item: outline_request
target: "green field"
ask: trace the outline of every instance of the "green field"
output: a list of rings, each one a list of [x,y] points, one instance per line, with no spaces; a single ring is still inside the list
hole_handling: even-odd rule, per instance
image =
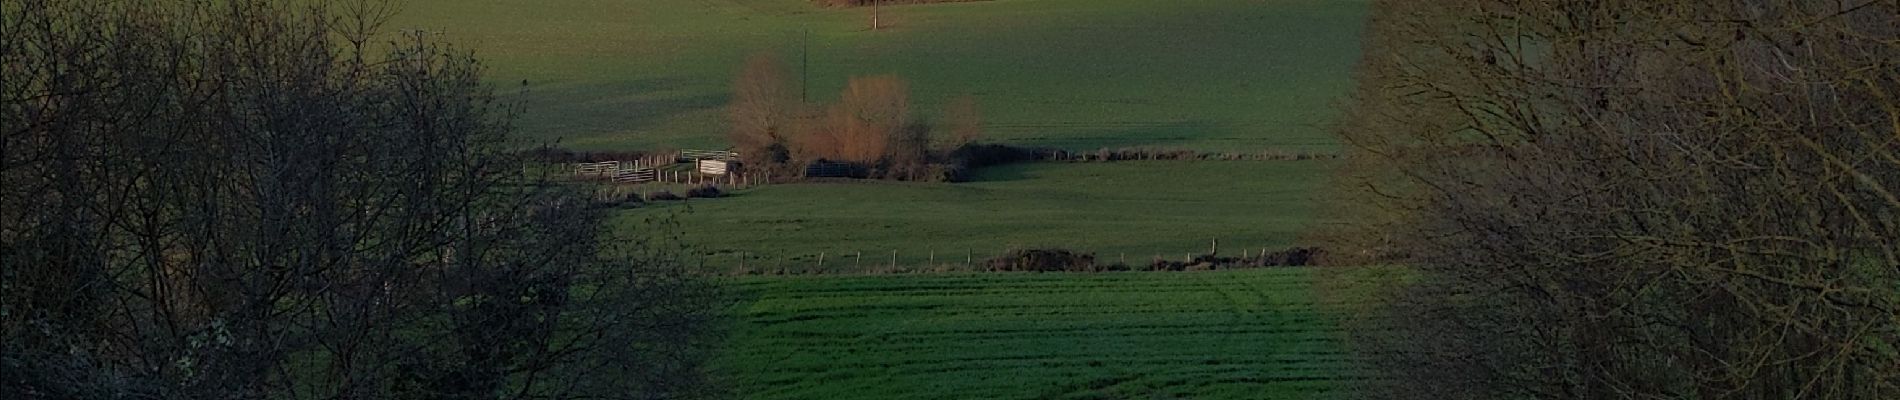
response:
[[[743,278],[732,287],[747,300],[738,306],[739,327],[728,352],[715,363],[717,372],[741,397],[782,399],[1025,398],[1079,399],[1164,398],[1349,398],[1348,390],[1367,376],[1344,351],[1339,322],[1357,298],[1319,295],[1315,285],[1319,269],[1284,269],[1175,273],[1032,274],[777,277]]]
[[[1019,247],[1062,247],[1096,253],[1103,261],[1114,262],[1125,256],[1130,264],[1144,263],[1157,255],[1178,259],[1190,252],[1205,252],[1216,238],[1228,254],[1290,245],[1313,218],[1312,192],[1325,182],[1332,161],[1150,161],[1146,162],[1018,164],[981,170],[976,182],[953,184],[873,181],[776,185],[742,191],[733,197],[667,203],[621,212],[630,229],[650,216],[676,215],[683,240],[697,247],[709,265],[735,267],[742,252],[749,257],[748,267],[783,267],[794,270],[814,268],[820,251],[827,254],[826,270],[850,269],[856,261],[843,256],[865,253],[860,270],[887,266],[895,249],[901,266],[925,265],[934,251],[939,264],[957,263]]]
[[[526,105],[519,127],[529,137],[584,149],[682,148],[723,147],[729,81],[748,53],[776,51],[799,73],[803,53],[809,55],[809,91],[814,102],[831,99],[849,76],[894,73],[909,79],[920,108],[933,113],[940,102],[960,94],[974,95],[984,107],[990,139],[1021,144],[1079,148],[1138,145],[1250,150],[1271,147],[1328,150],[1338,144],[1322,127],[1333,113],[1330,106],[1349,88],[1366,6],[1362,0],[1002,0],[883,8],[884,30],[868,32],[868,9],[819,9],[802,0],[410,0],[388,28],[440,31],[446,39],[474,48],[490,67],[490,77]]]
[[[658,204],[617,212],[621,230],[679,237],[713,269],[847,272],[820,277],[737,277],[727,286],[740,296],[733,338],[713,367],[724,384],[746,398],[1340,398],[1367,374],[1342,353],[1338,299],[1320,301],[1311,269],[1292,269],[1188,273],[851,275],[888,266],[895,250],[899,266],[954,265],[1014,248],[1059,247],[1096,253],[1101,262],[1139,263],[1206,251],[1213,239],[1230,255],[1290,245],[1314,219],[1312,194],[1326,182],[1334,161],[1024,163],[983,169],[973,182],[956,184],[867,181],[778,184],[742,190],[730,197]],[[909,80],[919,111],[927,116],[952,96],[971,95],[983,106],[987,141],[1068,148],[1155,146],[1221,151],[1336,150],[1340,143],[1324,127],[1350,86],[1367,5],[1365,0],[1003,0],[884,8],[885,30],[868,31],[868,9],[816,9],[803,0],[411,0],[390,29],[428,29],[476,50],[503,91],[525,107],[517,125],[526,137],[584,150],[724,147],[729,82],[744,58],[758,51],[775,52],[807,80],[810,102],[829,101],[851,76],[892,73]]]

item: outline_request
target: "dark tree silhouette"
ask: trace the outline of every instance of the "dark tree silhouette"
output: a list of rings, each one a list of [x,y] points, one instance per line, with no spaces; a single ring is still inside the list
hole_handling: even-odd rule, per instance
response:
[[[1886,0],[1578,1],[1376,1],[1358,91],[1339,132],[1352,146],[1333,213],[1348,223],[1333,228],[1327,246],[1338,263],[1399,263],[1409,269],[1394,303],[1363,332],[1364,347],[1396,375],[1384,396],[1405,398],[1900,398],[1900,224],[1900,82],[1900,2]]]
[[[432,39],[425,32],[381,33],[375,27],[394,8],[377,1],[323,2],[244,0],[209,2],[0,0],[0,265],[0,398],[646,398],[687,396],[710,390],[698,377],[715,294],[656,239],[613,237],[581,188],[551,184],[515,155],[522,146],[509,139],[510,110],[480,81],[481,67],[469,53]]]

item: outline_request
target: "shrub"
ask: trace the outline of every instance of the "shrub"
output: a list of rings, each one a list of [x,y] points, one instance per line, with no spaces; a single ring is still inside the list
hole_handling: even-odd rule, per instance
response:
[[[683,200],[685,199],[669,191],[663,190],[662,191],[654,192],[647,195],[647,201],[672,201]]]
[[[617,190],[608,191],[604,190],[595,196],[594,207],[599,208],[615,208],[619,207],[628,208],[633,208],[642,206],[645,202],[639,192],[630,190],[622,193]]]
[[[993,271],[1018,271],[1051,272],[1065,271],[1088,272],[1096,271],[1095,256],[1089,253],[1082,253],[1065,249],[1025,249],[1012,251],[1002,256],[987,261],[988,268]]]
[[[998,144],[967,144],[951,152],[951,158],[967,169],[972,169],[1021,162],[1034,161],[1044,158],[1043,154],[1051,151],[1046,149],[1024,148]]]
[[[716,186],[710,185],[701,186],[689,189],[686,193],[686,198],[716,198],[725,196],[725,193],[721,189]]]

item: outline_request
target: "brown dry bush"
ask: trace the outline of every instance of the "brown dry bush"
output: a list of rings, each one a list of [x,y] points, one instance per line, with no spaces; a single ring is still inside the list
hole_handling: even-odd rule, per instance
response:
[[[902,139],[903,129],[911,122],[910,103],[908,85],[894,75],[867,76],[850,79],[838,102],[828,110],[829,129],[839,136],[840,147],[832,149],[832,159],[864,163],[876,163],[891,153]]]
[[[928,122],[914,116],[911,111],[908,85],[894,75],[851,78],[837,103],[827,106],[822,117],[801,120],[789,140],[793,161],[807,164],[821,161],[849,163],[869,169],[871,176],[893,179],[919,179],[946,174],[942,167],[933,167],[934,161],[941,156],[931,151],[933,129]]]

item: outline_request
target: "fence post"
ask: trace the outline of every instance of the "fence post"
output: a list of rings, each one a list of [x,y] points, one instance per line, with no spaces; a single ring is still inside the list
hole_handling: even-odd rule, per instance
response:
[[[892,252],[892,256],[890,265],[890,269],[894,272],[896,269],[898,255],[898,251],[894,249]]]
[[[933,266],[934,268],[935,263],[934,248],[929,249],[929,259],[928,266]]]
[[[818,259],[818,267],[821,271],[824,266],[826,256],[826,252],[821,252],[821,253]]]
[[[860,250],[855,253],[854,262],[853,266],[854,270],[858,270],[860,268],[862,259],[862,251]]]
[[[1210,251],[1207,253],[1211,256],[1216,256],[1218,253],[1218,238],[1214,239],[1210,239]]]
[[[966,249],[966,261],[964,265],[965,268],[969,268],[972,267],[973,261],[973,250]]]
[[[746,268],[746,253],[742,250],[739,254],[739,266],[742,271]]]

